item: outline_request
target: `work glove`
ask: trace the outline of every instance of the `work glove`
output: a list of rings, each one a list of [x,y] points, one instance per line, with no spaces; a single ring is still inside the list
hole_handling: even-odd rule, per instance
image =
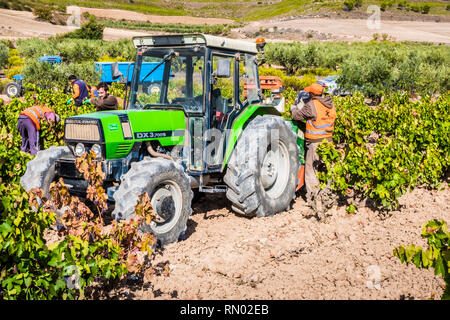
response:
[[[297,106],[296,105],[292,105],[290,108],[290,111],[292,115],[292,111],[295,109],[297,109]]]
[[[73,98],[70,98],[66,103],[67,105],[71,103],[73,100]]]
[[[84,100],[82,104],[84,105],[88,103],[90,103],[91,99],[86,99],[85,102]]]

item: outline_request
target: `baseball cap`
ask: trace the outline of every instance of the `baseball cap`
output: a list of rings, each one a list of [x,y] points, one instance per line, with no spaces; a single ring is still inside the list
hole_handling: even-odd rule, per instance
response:
[[[321,95],[323,92],[323,88],[320,84],[316,83],[311,84],[311,85],[304,88],[304,91],[309,92],[316,95]]]

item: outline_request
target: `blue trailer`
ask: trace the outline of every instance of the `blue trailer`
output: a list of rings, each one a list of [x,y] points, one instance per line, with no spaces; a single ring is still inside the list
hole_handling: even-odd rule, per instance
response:
[[[112,78],[112,66],[114,62],[95,62],[95,70],[101,72],[101,76],[100,81],[110,84],[113,82],[117,82],[121,80],[119,78],[115,79]],[[160,86],[163,78],[164,64],[162,64],[151,74],[146,78],[143,84],[145,88],[150,91],[156,86]],[[134,63],[130,62],[118,62],[118,70],[122,73],[124,77],[128,74],[127,80],[127,84],[130,84],[132,77],[134,69]],[[141,66],[140,81],[142,81],[145,76],[160,63],[154,62],[144,62]]]

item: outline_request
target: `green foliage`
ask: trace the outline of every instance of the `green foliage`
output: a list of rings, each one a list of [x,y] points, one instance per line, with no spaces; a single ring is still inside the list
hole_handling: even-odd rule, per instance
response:
[[[431,266],[434,270],[435,275],[440,275],[443,277],[446,286],[441,299],[446,300],[450,300],[450,232],[447,232],[447,223],[443,220],[434,220],[426,223],[422,228],[422,238],[427,239],[428,248],[426,250],[418,246],[412,245],[405,247],[402,245],[394,249],[393,252],[394,256],[398,257],[402,263],[408,264],[412,262],[418,268],[423,268],[427,269]]]
[[[109,93],[114,96],[119,98],[124,99],[125,97],[125,85],[119,82],[113,82],[110,87],[109,89]]]
[[[6,66],[6,65],[8,61],[9,54],[9,50],[7,46],[4,42],[0,42],[0,69]]]
[[[347,0],[345,1],[344,2],[344,10],[350,11],[354,9],[355,4],[353,0]]]
[[[134,61],[136,52],[131,40],[125,39],[114,41],[89,40],[77,39],[60,39],[54,38],[46,40],[37,38],[32,38],[28,39],[18,39],[17,44],[19,55],[27,59],[32,59],[36,60],[43,55],[60,55],[63,59],[65,63],[79,63],[89,61],[98,61],[101,57],[108,56],[112,58],[122,58],[128,61]]]
[[[336,97],[334,101],[337,113],[333,135],[334,144],[324,143],[319,146],[318,153],[327,166],[327,172],[320,174],[319,178],[324,185],[330,180],[332,189],[344,196],[348,193],[354,193],[355,197],[373,199],[379,205],[386,209],[396,208],[398,204],[398,197],[417,186],[437,188],[448,170],[450,162],[450,117],[447,110],[450,106],[450,94],[445,94],[437,99],[426,97],[416,102],[411,102],[408,95],[397,93],[389,95],[378,107],[372,107],[365,104],[363,95],[358,93],[350,97]]]
[[[124,61],[125,60],[134,60],[135,54],[135,50],[131,41],[127,39],[109,42],[98,40],[66,39],[55,39],[44,40],[36,38],[29,39],[17,39],[18,53],[26,59],[26,65],[22,72],[25,78],[25,83],[32,83],[45,88],[53,88],[61,90],[68,85],[67,79],[68,75],[73,74],[91,84],[96,84],[100,78],[100,73],[95,71],[94,62],[106,57],[110,60]],[[54,64],[52,68],[51,64],[39,62],[38,58],[44,55],[60,55],[64,61],[60,64]]]
[[[224,36],[229,34],[231,29],[235,28],[242,26],[238,24],[229,24],[199,25],[188,25],[179,23],[175,24],[154,23],[148,22],[119,21],[117,20],[104,20],[102,22],[105,27],[135,30],[158,31],[164,32],[179,33],[200,33],[216,35],[220,35]]]
[[[298,74],[303,70],[315,68],[324,68],[342,75],[337,80],[344,89],[351,92],[361,90],[365,95],[379,99],[383,91],[388,92],[395,90],[405,90],[423,95],[427,94],[444,93],[450,90],[450,50],[447,46],[429,45],[431,44],[395,43],[389,41],[377,42],[372,41],[367,43],[312,43],[267,44],[265,50],[266,63],[284,66],[288,74]],[[378,39],[380,35],[373,35]]]
[[[295,76],[288,76],[281,70],[273,68],[267,68],[259,67],[259,76],[278,76],[281,80],[284,88],[291,88],[294,90],[298,91],[311,84],[317,81],[313,74],[305,74],[302,78]]]
[[[100,72],[95,70],[95,66],[92,62],[88,62],[68,64],[55,64],[52,66],[47,63],[34,60],[30,60],[21,71],[24,76],[24,84],[34,84],[44,88],[52,88],[61,91],[69,85],[68,80],[68,76],[72,74],[76,75],[79,79],[83,79],[87,84],[96,84],[100,79]]]
[[[60,38],[82,39],[91,40],[103,40],[103,35],[104,25],[100,23],[96,20],[95,16],[90,16],[88,22],[84,24],[78,29],[60,36]]]
[[[18,55],[18,51],[15,49],[9,49],[9,56],[7,60],[7,67],[6,74],[7,78],[12,79],[14,75],[20,74],[24,64],[24,60]]]
[[[52,8],[48,6],[42,5],[41,6],[37,6],[33,9],[33,13],[38,19],[51,22],[50,21],[52,20]]]
[[[426,4],[422,6],[421,7],[421,13],[426,14],[428,14],[431,8],[431,6],[427,4]]]
[[[138,227],[144,220],[148,224],[154,217],[148,195],[144,194],[140,197],[136,207],[137,220],[127,222],[114,222],[107,227],[102,217],[106,206],[107,197],[102,187],[103,173],[100,166],[95,163],[92,155],[85,155],[76,161],[77,168],[90,183],[87,197],[96,203],[97,210],[96,215],[77,198],[69,196],[67,189],[62,182],[54,183],[51,188],[51,199],[45,199],[42,190],[32,190],[28,195],[19,184],[19,180],[26,170],[26,163],[33,157],[20,151],[21,139],[16,127],[19,114],[23,109],[36,104],[45,104],[61,115],[61,121],[56,125],[41,121],[41,147],[47,148],[53,145],[62,145],[64,122],[65,117],[94,111],[94,107],[88,105],[77,108],[72,105],[66,105],[67,95],[34,87],[24,96],[24,101],[14,98],[9,105],[0,105],[0,180],[0,299],[83,299],[87,288],[95,281],[99,282],[109,279],[119,279],[128,272],[144,272],[143,266],[136,256],[138,252],[150,254],[154,239],[148,234],[139,234]],[[46,230],[56,230],[56,220],[59,226],[58,241],[51,243],[47,242],[45,235]],[[63,217],[57,218],[53,211],[66,204],[70,208]]]

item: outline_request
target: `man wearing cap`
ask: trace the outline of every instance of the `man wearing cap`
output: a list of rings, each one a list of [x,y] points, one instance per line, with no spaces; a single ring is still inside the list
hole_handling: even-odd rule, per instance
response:
[[[315,83],[303,89],[309,93],[312,98],[307,103],[295,105],[291,109],[292,116],[294,120],[306,120],[306,126],[305,139],[307,150],[305,164],[305,182],[307,194],[306,193],[307,200],[310,205],[319,192],[319,181],[316,174],[320,160],[316,152],[318,146],[324,139],[332,143],[332,134],[334,127],[334,122],[336,118],[336,110],[332,102],[331,97],[322,97],[323,88],[319,83]]]
[[[70,104],[73,100],[75,105],[76,106],[81,106],[83,102],[83,100],[89,98],[90,93],[90,89],[89,88],[83,80],[77,79],[75,75],[70,75],[68,79],[71,83],[72,85],[73,93],[72,98],[70,98],[67,102],[67,104]]]
[[[22,138],[22,142],[21,151],[29,153],[35,156],[40,149],[39,140],[40,120],[43,119],[47,120],[49,122],[54,122],[58,123],[61,117],[51,109],[45,106],[41,105],[37,105],[32,107],[28,108],[21,112],[19,116],[18,121],[17,128]]]

